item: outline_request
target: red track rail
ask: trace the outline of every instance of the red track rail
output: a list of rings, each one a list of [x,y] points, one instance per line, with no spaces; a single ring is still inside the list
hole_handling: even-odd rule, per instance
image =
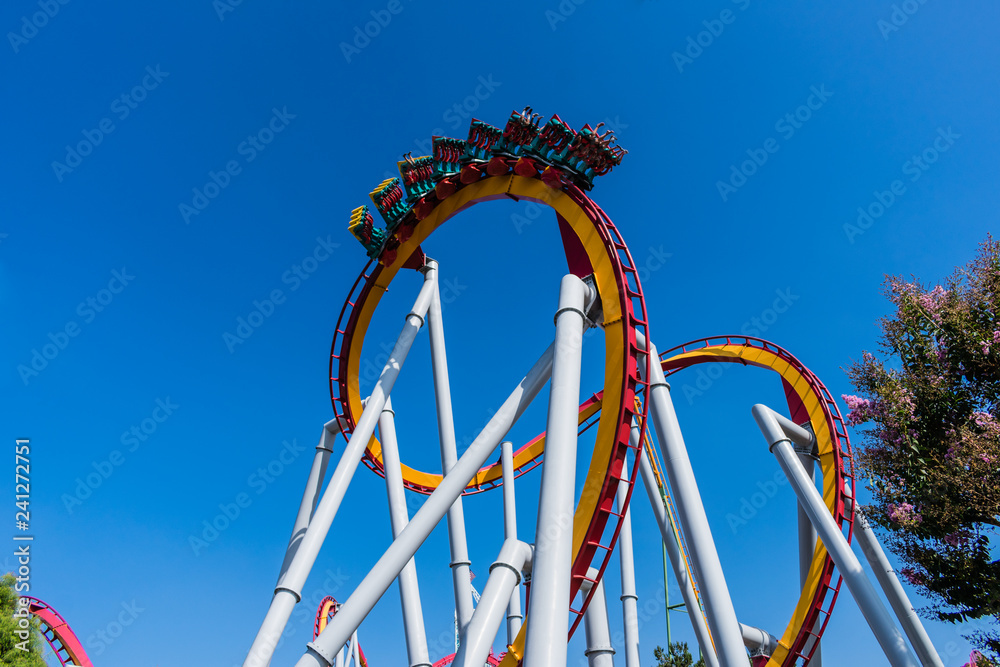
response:
[[[42,633],[62,666],[77,665],[81,667],[94,667],[75,634],[59,613],[53,608],[42,600],[32,597],[26,597],[29,601],[29,610],[40,622]]]
[[[637,347],[637,330],[649,340],[648,317],[636,266],[620,233],[605,212],[577,186],[570,184],[561,188],[587,215],[604,245],[612,266],[620,296],[620,307],[625,325],[621,327],[625,359],[621,402],[615,407],[618,418],[614,444],[601,488],[597,490],[596,509],[590,519],[583,542],[572,568],[571,599],[575,596],[596,558],[599,575],[592,582],[599,581],[607,566],[621,527],[622,514],[615,511],[615,498],[627,452],[633,450],[633,468],[627,480],[629,501],[638,468],[638,456],[630,441],[630,430],[634,419],[644,429],[648,408],[645,399],[646,382],[640,379],[638,368],[640,358],[645,359],[644,379],[649,377],[651,360]],[[382,270],[382,264],[369,262],[356,280],[341,311],[331,348],[330,387],[333,408],[347,438],[355,426],[347,396],[348,351],[357,328],[358,304],[367,299]],[[570,608],[572,620],[569,636],[576,630],[590,601],[591,593],[578,608]],[[539,464],[537,457],[521,464],[515,474],[519,476]],[[500,485],[500,480],[466,490],[466,494],[478,493]],[[382,474],[381,464],[366,453],[365,464],[377,473]],[[433,489],[407,484],[409,489],[429,494]],[[509,174],[518,160],[513,157],[506,160]],[[635,402],[638,397],[642,412],[636,415]],[[595,489],[585,489],[583,493],[594,493]],[[408,216],[399,227],[407,226]]]
[[[768,350],[786,362],[806,378],[813,392],[823,398],[822,407],[825,419],[834,438],[834,446],[839,455],[835,467],[837,495],[835,518],[840,526],[847,528],[847,540],[851,540],[853,533],[853,513],[845,511],[843,492],[847,481],[855,488],[853,454],[845,425],[838,407],[830,393],[817,376],[788,351],[766,340],[744,336],[716,336],[692,341],[663,352],[660,356],[663,361],[678,354],[721,345],[742,345]],[[838,576],[835,583],[831,583],[835,567],[828,555],[821,576],[820,583],[807,616],[782,667],[792,667],[798,659],[803,660],[802,665],[807,665],[828,622],[842,584],[842,577]],[[804,408],[798,397],[786,384],[785,388],[792,420],[798,422],[804,421]],[[682,362],[675,365],[664,365],[664,373],[668,376],[686,367]],[[745,363],[736,358],[730,359],[720,358],[716,360],[731,363]],[[817,640],[807,648],[810,638]]]

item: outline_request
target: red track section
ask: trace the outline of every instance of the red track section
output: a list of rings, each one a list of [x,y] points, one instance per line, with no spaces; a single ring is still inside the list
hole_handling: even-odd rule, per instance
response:
[[[314,626],[313,641],[317,638],[329,621],[336,615],[339,605],[333,596],[326,596],[320,603],[318,608]],[[358,655],[361,663],[361,667],[367,667],[367,661],[359,640],[358,645]]]
[[[40,622],[42,632],[55,654],[61,665],[78,665],[82,667],[94,667],[73,631],[59,613],[46,603],[36,598],[28,597],[30,604],[29,610]]]
[[[636,330],[649,338],[647,313],[636,265],[621,234],[606,213],[576,185],[565,183],[561,189],[587,216],[606,253],[618,288],[621,314],[625,325],[620,327],[623,356],[622,388],[618,405],[604,405],[604,411],[614,410],[618,422],[601,486],[586,489],[586,493],[596,495],[596,506],[588,519],[588,524],[572,567],[571,600],[575,597],[583,581],[588,580],[595,584],[600,580],[609,562],[620,531],[622,515],[615,510],[615,498],[627,452],[631,449],[630,434],[633,419],[644,428],[648,409],[645,399],[646,382],[640,379],[639,365],[641,356],[645,365],[643,377],[648,378],[651,362],[648,355],[642,355],[637,343]],[[342,433],[347,437],[355,425],[348,394],[347,382],[351,342],[357,333],[359,312],[373,290],[384,266],[371,260],[365,267],[352,287],[340,313],[331,348],[330,373],[330,389],[333,408],[339,422],[345,425]],[[570,637],[578,627],[593,592],[577,608],[571,607]],[[637,477],[639,458],[633,450],[633,468],[627,480],[626,508],[631,496],[633,480]],[[381,465],[366,453],[365,465],[382,475]],[[520,467],[519,475],[537,464],[537,460],[530,460]],[[507,158],[506,169],[516,171],[517,158]],[[407,485],[409,489],[429,494],[433,489]],[[592,565],[600,572],[594,580],[586,575]],[[479,492],[500,484],[496,483],[469,490],[465,493]],[[408,216],[399,227],[405,228],[409,222]],[[436,206],[438,202],[427,200],[428,205]]]
[[[744,346],[766,350],[787,363],[805,378],[814,394],[822,397],[822,407],[835,450],[840,454],[836,461],[836,477],[837,499],[834,517],[840,526],[847,526],[847,540],[851,540],[853,532],[853,513],[845,510],[842,491],[847,480],[855,487],[852,449],[843,419],[833,397],[817,376],[788,351],[766,340],[743,336],[717,336],[692,341],[665,351],[660,355],[665,375],[668,376],[693,364],[689,360],[669,361],[673,356],[702,349],[727,345]],[[818,588],[807,615],[782,666],[789,667],[796,664],[808,664],[814,649],[805,649],[810,637],[815,637],[814,648],[825,629],[842,584],[840,575],[833,584],[834,565],[832,559],[827,555]],[[808,420],[807,411],[798,396],[783,379],[791,419],[798,423]],[[748,364],[740,358],[715,358],[719,362]]]

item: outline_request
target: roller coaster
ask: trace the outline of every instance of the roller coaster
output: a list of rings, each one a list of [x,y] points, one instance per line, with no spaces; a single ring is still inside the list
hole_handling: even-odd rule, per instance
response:
[[[466,140],[433,136],[433,155],[399,160],[399,176],[386,179],[370,193],[371,204],[353,209],[348,227],[369,256],[340,310],[330,351],[330,393],[334,417],[323,426],[270,604],[245,659],[244,667],[268,666],[360,463],[384,478],[393,541],[343,603],[327,597],[318,609],[313,636],[295,667],[369,667],[358,638],[363,622],[394,581],[398,582],[409,667],[566,667],[570,639],[583,623],[590,667],[613,667],[617,649],[623,652],[625,667],[641,667],[630,505],[637,479],[641,479],[700,649],[708,667],[820,667],[823,634],[845,583],[892,667],[942,667],[942,663],[866,519],[853,501],[854,471],[850,441],[838,405],[822,382],[787,350],[757,337],[720,336],[691,341],[660,354],[653,343],[638,269],[618,228],[590,195],[597,177],[607,175],[626,155],[611,133],[586,124],[578,132],[556,115],[544,122],[529,108],[511,113],[503,129],[473,118]],[[461,456],[457,450],[439,285],[441,266],[424,251],[438,227],[469,208],[495,200],[531,201],[553,209],[568,266],[558,290],[554,338]],[[781,382],[786,404],[781,412],[759,404],[751,409],[767,445],[796,494],[800,595],[779,635],[740,621],[732,601],[666,379],[696,365],[725,363],[767,369]],[[419,470],[402,463],[390,395],[420,329],[428,330],[441,471]],[[429,656],[414,553],[443,521],[447,522],[458,642],[454,655]],[[500,487],[503,497],[503,542],[479,600],[473,596],[462,498]],[[387,361],[368,396],[362,395],[359,371],[365,342],[381,299],[393,283],[402,290],[414,285],[417,294]],[[533,543],[519,539],[514,499],[516,479],[539,466],[541,470]],[[582,340],[591,328],[603,332],[603,387],[581,402]],[[515,448],[506,437],[545,385],[549,386],[546,419],[537,436]],[[618,555],[624,640],[614,647],[609,629],[605,569]],[[403,494],[408,490],[427,497],[411,517]],[[579,435],[596,427],[592,451],[578,448]],[[857,543],[876,576],[872,584],[851,545]],[[496,656],[492,648],[506,619],[506,649]],[[344,438],[339,460],[327,475],[337,438]],[[576,487],[577,465],[586,470],[581,489]],[[365,632],[385,643],[376,627]]]

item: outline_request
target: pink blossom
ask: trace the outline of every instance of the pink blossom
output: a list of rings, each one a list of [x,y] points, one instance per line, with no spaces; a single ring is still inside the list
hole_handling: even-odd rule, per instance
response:
[[[940,323],[941,317],[938,310],[942,303],[948,292],[938,285],[931,292],[921,295],[918,300],[921,305],[935,323]]]
[[[923,573],[910,568],[902,568],[900,571],[903,576],[913,585],[920,585],[924,584],[925,580]]]
[[[842,399],[846,402],[850,411],[845,420],[848,425],[855,426],[870,420],[874,417],[874,407],[871,400],[852,395],[842,395]]]
[[[912,504],[903,502],[898,505],[893,504],[889,504],[889,516],[892,521],[902,524],[907,523],[918,523],[922,521],[922,517],[916,510]]]

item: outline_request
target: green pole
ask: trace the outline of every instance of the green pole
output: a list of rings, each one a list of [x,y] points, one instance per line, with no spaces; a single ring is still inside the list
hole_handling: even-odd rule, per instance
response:
[[[666,606],[666,621],[668,645],[668,651],[672,640],[671,633],[670,613],[669,594],[669,581],[667,565],[667,557],[665,545],[662,545],[662,550],[664,577],[665,604]]]

